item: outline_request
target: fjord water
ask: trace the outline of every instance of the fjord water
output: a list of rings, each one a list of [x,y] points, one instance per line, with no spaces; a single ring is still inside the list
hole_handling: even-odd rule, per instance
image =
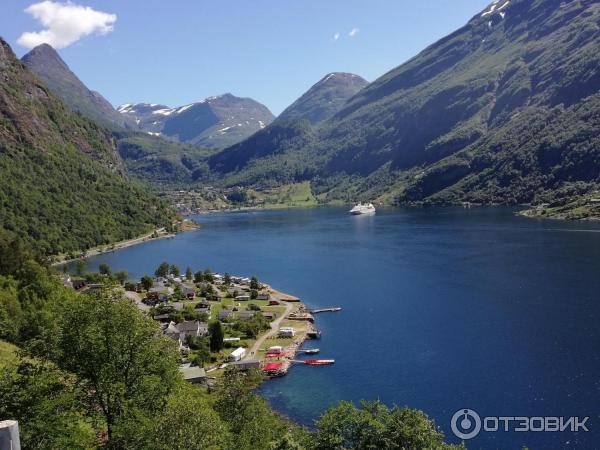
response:
[[[482,433],[466,445],[470,448],[520,449],[525,443],[532,448],[594,448],[600,441],[600,326],[600,224],[534,220],[515,216],[513,210],[498,208],[463,209],[457,208],[380,210],[376,216],[350,217],[342,208],[212,214],[194,217],[204,226],[199,230],[89,259],[89,270],[106,261],[115,270],[126,269],[135,278],[152,272],[162,260],[197,269],[210,267],[215,271],[257,276],[279,289],[299,296],[311,307],[342,306],[343,312],[317,315],[317,325],[323,332],[322,340],[314,344],[321,349],[320,357],[337,359],[334,367],[295,367],[286,377],[263,384],[259,391],[278,410],[296,420],[309,425],[325,408],[339,400],[379,399],[388,404],[406,405],[426,411],[444,431],[448,441],[457,442],[450,430],[450,420],[456,409],[471,408],[482,416],[588,416],[589,433]]]

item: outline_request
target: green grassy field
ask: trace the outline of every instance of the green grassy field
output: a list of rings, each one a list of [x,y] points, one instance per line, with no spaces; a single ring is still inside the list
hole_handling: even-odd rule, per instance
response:
[[[310,182],[306,181],[301,183],[291,184],[263,191],[250,191],[250,197],[256,201],[264,202],[264,207],[268,209],[276,209],[302,207],[312,207],[317,206],[319,202],[312,192]]]
[[[4,341],[0,341],[0,368],[14,362],[18,359],[16,353],[19,348],[14,345]]]

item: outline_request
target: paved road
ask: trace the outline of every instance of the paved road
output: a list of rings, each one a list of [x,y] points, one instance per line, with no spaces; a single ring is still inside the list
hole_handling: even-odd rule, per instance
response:
[[[265,340],[272,336],[277,334],[279,330],[279,326],[282,321],[286,317],[287,317],[294,307],[294,303],[286,303],[286,308],[284,313],[283,313],[276,319],[270,323],[271,330],[266,333],[260,337],[248,351],[245,356],[244,360],[248,359],[252,359],[256,358],[257,353],[263,344]]]

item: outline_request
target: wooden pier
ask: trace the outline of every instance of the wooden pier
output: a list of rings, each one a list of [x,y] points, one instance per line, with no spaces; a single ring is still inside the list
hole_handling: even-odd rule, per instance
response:
[[[313,310],[311,310],[312,315],[313,314],[317,314],[327,312],[338,312],[342,310],[342,308],[340,307],[334,307],[330,308],[325,308]]]

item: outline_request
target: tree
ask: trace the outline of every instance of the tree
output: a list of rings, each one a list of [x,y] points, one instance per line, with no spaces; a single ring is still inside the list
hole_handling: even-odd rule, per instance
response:
[[[59,319],[59,332],[51,356],[60,367],[78,376],[91,407],[97,409],[103,417],[107,428],[108,447],[121,448],[126,440],[131,422],[148,420],[161,410],[169,394],[179,379],[177,365],[178,355],[173,341],[158,335],[160,331],[158,325],[138,311],[135,305],[126,301],[114,290],[106,289],[81,298],[66,307]]]
[[[179,277],[180,273],[180,270],[178,266],[174,264],[170,266],[169,273],[174,277]]]
[[[251,289],[256,290],[260,289],[260,284],[257,277],[255,276],[254,275],[251,279],[250,286]]]
[[[203,278],[205,282],[210,283],[214,282],[214,277],[212,272],[211,269],[208,268],[204,270],[203,274]]]
[[[53,364],[24,359],[4,368],[0,372],[0,417],[19,420],[21,446],[25,449],[47,450],[62,449],[84,450],[94,448],[99,430],[95,429],[86,409],[84,400],[85,396],[73,375],[60,371]]]
[[[225,424],[212,407],[208,398],[197,389],[187,384],[181,384],[168,398],[166,408],[148,435],[149,441],[142,447],[158,450],[218,449],[227,448],[227,442],[228,432]]]
[[[258,291],[254,289],[252,289],[250,293],[250,298],[254,300],[255,299],[258,297]]]
[[[204,278],[203,272],[201,271],[197,271],[194,275],[194,281],[195,283],[199,283],[203,282]]]
[[[229,273],[225,273],[223,278],[223,282],[225,285],[229,285],[233,282],[232,281],[231,277]]]
[[[84,259],[78,259],[75,264],[76,275],[81,276],[84,274],[86,266],[86,263]]]
[[[194,276],[192,271],[191,267],[188,266],[186,269],[186,273],[185,274],[186,278],[188,281],[193,279]]]
[[[122,285],[125,285],[128,279],[128,272],[124,270],[122,270],[117,272],[116,272],[114,276],[117,281]]]
[[[109,277],[112,273],[110,266],[106,263],[101,263],[99,266],[99,273],[103,275],[109,275]]]
[[[224,332],[221,323],[218,321],[214,321],[209,324],[210,346],[210,352],[216,352],[220,351],[223,347]]]
[[[154,279],[149,275],[144,275],[141,280],[142,286],[144,289],[144,290],[149,291],[152,287],[154,283]]]
[[[158,267],[155,272],[155,275],[158,279],[159,277],[164,278],[169,274],[169,269],[170,267],[168,262],[164,261]]]
[[[378,401],[368,402],[361,402],[361,407],[357,408],[352,402],[343,401],[330,408],[317,420],[314,441],[315,448],[326,450],[336,450],[344,448],[361,449],[373,448],[390,449],[459,449],[464,447],[449,445],[443,442],[444,435],[423,412],[406,408],[399,408],[394,406],[391,410]]]

